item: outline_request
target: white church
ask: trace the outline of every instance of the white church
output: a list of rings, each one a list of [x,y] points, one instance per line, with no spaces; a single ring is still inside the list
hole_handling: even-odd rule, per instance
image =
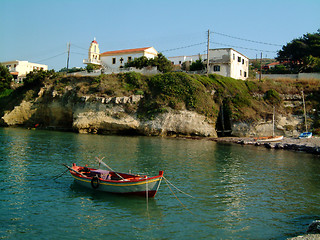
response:
[[[148,59],[156,57],[159,53],[152,47],[146,47],[142,48],[130,49],[111,51],[100,53],[99,45],[95,38],[91,43],[89,49],[88,55],[88,59],[83,60],[83,64],[93,64],[102,66],[105,70],[113,72],[118,72],[119,69],[124,68],[125,64],[137,58],[144,56],[148,58]]]

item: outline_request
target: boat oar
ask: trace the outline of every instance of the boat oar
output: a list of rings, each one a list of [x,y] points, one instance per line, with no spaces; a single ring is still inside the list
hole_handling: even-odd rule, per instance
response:
[[[127,180],[125,179],[111,168],[105,163],[101,160],[103,159],[99,159],[97,156],[96,158],[99,162],[100,163],[101,163],[111,171],[113,172],[119,177],[124,180]]]
[[[88,177],[83,174],[70,167],[65,164],[61,164],[64,166],[69,169],[69,170],[74,172],[82,176],[83,177]]]

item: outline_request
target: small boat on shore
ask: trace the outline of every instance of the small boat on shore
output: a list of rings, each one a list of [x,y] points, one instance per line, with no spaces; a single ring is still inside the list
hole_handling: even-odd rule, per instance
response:
[[[312,132],[304,132],[300,134],[298,138],[300,139],[307,138],[311,138],[312,136]]]
[[[274,136],[260,137],[254,138],[255,141],[262,142],[275,142],[283,140],[283,136],[282,135],[280,136]]]
[[[69,170],[76,183],[84,187],[89,188],[96,190],[105,192],[123,194],[134,195],[138,195],[150,198],[155,196],[160,186],[161,181],[163,177],[163,171],[159,171],[159,176],[150,177],[131,174],[115,172],[101,169],[90,168],[86,166],[77,166],[74,162],[72,167],[65,165]]]

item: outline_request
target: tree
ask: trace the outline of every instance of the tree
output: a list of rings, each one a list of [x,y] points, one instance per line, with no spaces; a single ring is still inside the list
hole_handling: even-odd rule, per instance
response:
[[[42,70],[33,70],[35,71],[29,72],[26,76],[26,77],[24,81],[24,86],[30,87],[34,87],[41,86],[45,80],[47,78],[51,78],[55,76],[56,76],[55,71],[53,70],[46,71]]]
[[[88,63],[90,64],[87,64],[86,68],[87,72],[93,72],[91,71],[99,69],[102,67],[99,65],[94,64]],[[71,70],[67,71],[70,72],[70,71]]]
[[[287,61],[291,62],[292,68],[298,68],[300,72],[306,69],[306,68],[302,66],[307,59],[308,62],[309,55],[316,58],[320,58],[320,28],[317,33],[310,34],[310,33],[305,34],[301,37],[293,40],[282,47],[278,54],[277,58],[280,62]],[[308,66],[309,71],[314,71],[315,64],[313,67]]]
[[[200,71],[205,69],[205,65],[203,63],[202,59],[200,58],[194,62],[192,62],[192,64],[190,66],[190,71]]]
[[[5,90],[10,88],[10,85],[13,78],[8,69],[4,66],[0,64],[0,92],[4,91]]]
[[[173,67],[171,62],[161,53],[159,53],[154,59],[150,59],[151,64],[153,61],[153,66],[157,66],[158,70],[163,73],[166,73],[172,71]]]
[[[134,59],[134,60],[127,63],[125,65],[126,68],[130,67],[134,67],[140,69],[150,66],[156,66],[160,72],[164,73],[172,71],[172,65],[170,61],[161,53],[159,53],[156,57],[152,59],[148,59],[148,58],[144,56],[137,58]]]

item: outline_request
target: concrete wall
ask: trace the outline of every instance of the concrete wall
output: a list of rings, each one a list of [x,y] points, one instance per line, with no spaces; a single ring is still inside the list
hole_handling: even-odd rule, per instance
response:
[[[157,67],[151,67],[140,69],[132,68],[132,67],[130,68],[107,68],[102,71],[100,70],[94,70],[94,71],[89,73],[86,71],[78,72],[67,74],[69,76],[98,76],[101,74],[113,74],[131,72],[137,72],[146,75],[151,75],[158,74],[159,72],[157,69]]]
[[[275,79],[320,79],[320,73],[301,73],[297,74],[262,74],[262,78]],[[256,74],[256,78],[258,79],[259,78],[259,74]]]

